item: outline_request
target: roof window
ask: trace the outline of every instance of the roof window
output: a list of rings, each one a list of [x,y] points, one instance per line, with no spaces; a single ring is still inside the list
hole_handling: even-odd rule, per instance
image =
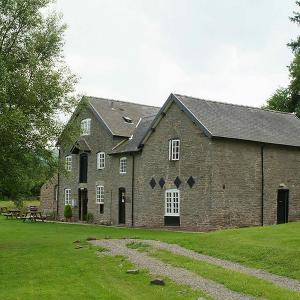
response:
[[[130,118],[126,116],[123,116],[124,121],[127,123],[131,123],[132,125],[133,121],[131,118]]]

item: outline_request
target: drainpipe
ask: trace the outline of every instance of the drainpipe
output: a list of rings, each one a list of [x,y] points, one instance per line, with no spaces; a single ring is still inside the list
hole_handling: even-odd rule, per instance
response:
[[[58,178],[57,185],[58,183],[57,192],[57,198],[56,207],[57,205],[56,212],[56,216],[58,219],[59,209],[60,193],[59,194],[60,190],[60,170],[58,170],[58,176],[57,180]],[[59,161],[60,163],[61,151],[60,146],[59,148]]]
[[[266,145],[262,144],[261,145],[261,226],[264,226],[264,146]]]
[[[132,192],[131,199],[132,197],[131,202],[131,226],[134,227],[134,188],[135,172],[135,157],[133,153],[132,154]]]

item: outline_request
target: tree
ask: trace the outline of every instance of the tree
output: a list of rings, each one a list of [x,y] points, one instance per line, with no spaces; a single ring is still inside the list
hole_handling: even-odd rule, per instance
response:
[[[278,89],[271,97],[267,102],[266,108],[287,112],[292,112],[296,113],[299,118],[300,116],[300,35],[294,40],[287,45],[293,50],[294,58],[288,68],[289,72],[290,83],[287,87]],[[290,20],[300,26],[300,11],[294,13],[294,14],[290,19]],[[300,1],[296,1],[296,4],[300,10]]]
[[[66,27],[61,21],[61,17],[55,12],[46,14],[44,9],[49,7],[51,0],[0,0],[0,135],[0,194],[15,198],[28,194],[35,186],[45,181],[58,167],[57,159],[53,152],[53,147],[62,129],[62,125],[58,117],[59,113],[69,113],[76,105],[77,99],[74,95],[74,87],[76,83],[76,78],[70,71],[64,62],[63,51],[63,35]]]

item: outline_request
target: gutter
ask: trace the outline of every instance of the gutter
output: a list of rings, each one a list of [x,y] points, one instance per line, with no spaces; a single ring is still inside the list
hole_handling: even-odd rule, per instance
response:
[[[264,226],[264,185],[265,187],[264,178],[264,150],[265,144],[261,144],[261,226]]]

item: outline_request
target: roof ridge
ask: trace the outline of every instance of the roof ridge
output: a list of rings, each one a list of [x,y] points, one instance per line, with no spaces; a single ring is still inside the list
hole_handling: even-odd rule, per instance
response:
[[[140,118],[142,119],[155,117],[157,114],[153,114],[151,115],[150,115],[142,117]]]
[[[91,96],[85,96],[83,97],[97,99],[101,100],[112,101],[124,103],[137,105],[151,107],[155,108],[159,108],[161,107],[155,106],[144,104],[133,102],[121,100],[115,99],[106,98]]]
[[[295,113],[286,112],[273,110],[265,108],[256,107],[245,105],[239,104],[235,104],[226,102],[218,101],[207,99],[199,98],[191,96],[178,94],[173,94],[176,96],[191,98],[197,100],[208,102],[223,104],[233,106],[242,107],[246,108],[259,110],[271,112],[282,114],[287,114],[295,116]]]

